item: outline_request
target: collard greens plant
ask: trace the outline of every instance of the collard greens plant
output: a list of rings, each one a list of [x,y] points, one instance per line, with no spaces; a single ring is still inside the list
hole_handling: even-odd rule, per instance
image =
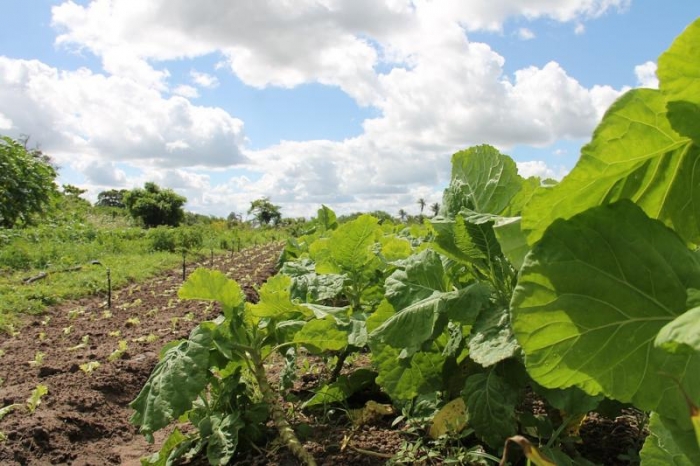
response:
[[[650,426],[652,432],[643,449],[643,463],[657,464],[662,450],[692,464],[700,464],[700,449],[693,433],[692,408],[700,399],[700,348],[697,343],[698,291],[700,280],[700,134],[697,116],[700,102],[700,21],[695,21],[658,60],[659,90],[641,89],[628,92],[609,109],[570,175],[554,187],[538,190],[524,210],[521,223],[533,248],[525,258],[511,305],[512,326],[524,352],[527,370],[536,382],[551,388],[577,387],[592,395],[601,394],[656,413]]]
[[[288,365],[280,385],[284,386],[295,370],[293,348],[300,346],[315,354],[333,353],[339,357],[332,376],[305,405],[309,408],[344,399],[375,382],[404,413],[437,414],[440,424],[452,426],[450,433],[471,432],[494,452],[501,452],[506,441],[537,447],[558,464],[588,464],[584,458],[569,458],[559,446],[568,441],[566,431],[606,398],[652,412],[649,435],[641,452],[642,465],[700,464],[700,198],[700,34],[700,20],[690,25],[658,60],[659,90],[636,88],[611,105],[573,170],[559,183],[519,177],[514,161],[487,144],[454,154],[451,182],[445,192],[440,215],[410,235],[367,214],[340,225],[331,209],[322,206],[314,230],[288,244],[280,260],[281,272],[261,288],[259,304],[245,304],[238,286],[219,274],[198,270],[182,288],[181,297],[221,301],[225,316],[199,325],[187,340],[169,348],[134,404],[134,421],[147,436],[184,414],[196,427],[197,434],[184,435],[177,430],[150,463],[163,464],[167,459],[204,450],[213,465],[230,460],[241,442],[255,441],[261,421],[271,415],[284,441],[304,461],[314,464],[294,436],[269,387],[262,363],[275,350],[283,354]],[[340,375],[346,356],[367,347],[373,366]],[[517,409],[532,390],[543,399],[549,415],[542,418]],[[256,398],[251,384],[263,394]]]

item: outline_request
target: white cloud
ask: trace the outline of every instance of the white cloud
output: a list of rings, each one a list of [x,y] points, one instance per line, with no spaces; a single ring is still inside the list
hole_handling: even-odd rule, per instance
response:
[[[380,207],[392,212],[415,204],[415,196],[438,199],[449,170],[449,154],[472,144],[489,143],[506,150],[518,143],[544,147],[562,138],[576,139],[588,136],[607,107],[622,92],[605,85],[586,88],[555,62],[504,75],[505,58],[486,44],[468,41],[470,30],[501,30],[507,19],[545,19],[576,24],[577,34],[584,22],[629,5],[629,0],[496,0],[489,2],[406,0],[311,0],[289,1],[155,0],[95,0],[83,6],[69,0],[53,8],[53,25],[62,31],[56,41],[59,46],[92,52],[101,60],[104,72],[84,70],[62,71],[37,62],[0,58],[0,106],[15,126],[68,160],[76,154],[97,162],[82,169],[94,184],[110,167],[102,164],[120,161],[145,170],[145,176],[168,173],[154,180],[177,184],[198,209],[238,210],[257,197],[267,196],[284,205],[288,214],[312,214],[321,202],[338,206],[339,213]],[[338,87],[361,105],[375,108],[377,116],[364,121],[362,135],[342,141],[288,141],[257,151],[246,151],[243,122],[219,108],[193,105],[199,91],[191,85],[171,86],[167,62],[209,55],[221,56],[226,68],[245,84],[259,88],[274,86],[289,88],[312,82]],[[190,171],[195,165],[221,169],[245,162],[253,177],[235,176],[224,185]],[[191,84],[210,89],[220,85],[216,76],[192,69]],[[548,168],[530,162],[523,170],[547,172]],[[517,32],[523,40],[535,35],[525,26]]]
[[[2,113],[0,111],[0,130],[6,130],[11,129],[13,125],[12,120],[11,120]]]
[[[219,86],[219,81],[216,76],[205,73],[199,72],[192,70],[190,74],[193,82],[198,85],[205,88],[215,88]]]
[[[577,35],[581,35],[584,34],[586,29],[584,24],[582,23],[577,23],[574,29],[574,33]]]
[[[127,78],[97,74],[85,69],[74,71],[60,71],[36,61],[16,60],[0,56],[0,105],[12,120],[17,132],[30,134],[48,152],[70,160],[80,154],[94,158],[113,161],[118,160],[163,167],[184,166],[226,167],[245,162],[241,149],[244,142],[243,123],[219,108],[196,106],[180,96],[164,98],[160,92]]]
[[[557,170],[550,167],[543,161],[536,160],[538,161],[533,161],[517,162],[518,174],[526,178],[533,176],[539,177],[544,180],[549,178],[552,179],[560,180],[565,176],[567,172],[564,168],[560,167]]]
[[[656,74],[657,68],[656,62],[648,61],[643,64],[637,65],[634,70],[637,80],[638,87],[654,88],[658,88],[659,82]]]
[[[114,163],[97,160],[92,160],[88,161],[78,161],[72,165],[77,169],[86,177],[88,187],[95,185],[100,187],[119,188],[127,186],[127,177],[124,171],[115,167]]]
[[[519,28],[517,32],[517,34],[518,38],[525,41],[533,39],[536,37],[535,33],[531,30],[527,28]]]
[[[177,95],[191,99],[198,98],[199,94],[198,90],[194,87],[187,85],[179,85],[172,90],[172,93]]]

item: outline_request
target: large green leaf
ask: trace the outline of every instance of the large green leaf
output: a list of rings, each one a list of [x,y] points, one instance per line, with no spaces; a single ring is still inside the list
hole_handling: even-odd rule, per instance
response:
[[[557,220],[525,259],[511,305],[512,325],[516,336],[525,353],[528,372],[541,385],[551,388],[564,388],[574,385],[593,395],[601,393],[624,402],[633,402],[641,409],[656,410],[676,419],[688,418],[685,402],[671,377],[659,375],[665,373],[677,378],[692,390],[691,396],[700,395],[700,358],[696,356],[674,356],[654,347],[654,339],[661,328],[686,310],[686,290],[700,285],[700,262],[678,236],[659,222],[648,218],[640,208],[628,201],[591,209],[568,220]]]
[[[446,276],[440,256],[433,251],[425,249],[401,262],[402,269],[397,270],[385,280],[385,298],[397,309],[402,309],[413,303],[429,297],[437,291],[449,291],[449,280]]]
[[[466,380],[462,395],[465,401],[470,426],[474,428],[476,435],[493,448],[498,448],[502,446],[507,438],[517,433],[517,426],[515,418],[515,406],[518,398],[517,392],[492,370],[485,373],[479,373],[469,376]]]
[[[450,185],[447,189],[443,198],[443,211],[450,217],[454,217],[464,208],[481,213],[499,214],[504,211],[515,194],[521,189],[522,179],[517,173],[515,162],[511,158],[500,153],[497,149],[487,145],[476,146],[456,153],[452,156],[452,176]]]
[[[226,415],[222,420],[219,416],[211,416],[212,425],[207,448],[207,458],[210,465],[228,465],[237,448],[239,439],[238,432],[246,425],[238,413]]]
[[[648,426],[649,434],[640,453],[641,463],[644,466],[690,466],[700,464],[700,452],[694,438],[693,431],[687,431],[683,432],[670,429],[663,421],[661,417],[656,413],[652,413],[650,421]]]
[[[482,310],[475,322],[468,340],[468,345],[470,358],[482,366],[487,367],[514,356],[520,348],[512,332],[508,309],[499,309],[494,307]]]
[[[541,238],[546,228],[557,218],[567,219],[589,208],[623,199],[632,199],[651,217],[661,220],[679,233],[687,241],[700,244],[700,148],[687,137],[679,135],[672,127],[666,116],[666,99],[659,91],[648,89],[637,89],[628,92],[612,105],[595,131],[591,142],[582,149],[581,157],[572,171],[558,184],[550,188],[537,190],[531,201],[524,209],[522,217],[522,228],[529,231],[528,240],[531,245]]]
[[[356,219],[339,226],[326,241],[320,240],[313,243],[310,249],[310,254],[316,262],[316,272],[321,273],[358,273],[363,272],[365,267],[377,258],[371,248],[381,231],[376,218],[369,215],[362,215]]]
[[[442,370],[446,358],[437,352],[418,352],[407,358],[399,358],[400,351],[386,344],[375,342],[370,342],[372,362],[378,369],[377,383],[394,401],[408,401],[421,394],[432,393],[442,389]]]
[[[348,333],[339,329],[333,317],[330,316],[324,319],[315,319],[308,322],[295,334],[294,341],[303,344],[308,345],[321,351],[325,351],[332,350],[337,351],[346,347],[348,343]]]
[[[237,282],[228,278],[222,272],[199,268],[192,273],[178,291],[178,296],[183,299],[194,299],[218,301],[222,306],[226,315],[230,318],[230,314],[232,310],[244,303],[245,296]]]
[[[135,411],[130,420],[134,424],[140,427],[140,431],[151,443],[153,440],[152,433],[164,427],[190,409],[194,400],[206,386],[208,381],[209,353],[212,343],[212,323],[202,323],[191,332],[189,339],[170,349],[158,363],[138,396],[130,405]]]
[[[338,224],[335,212],[327,206],[324,205],[318,210],[317,215],[317,221],[319,225],[323,231],[332,230],[337,228]]]
[[[468,225],[463,216],[457,214],[454,220],[448,219],[439,219],[432,221],[432,225],[438,235],[434,240],[432,247],[449,258],[461,263],[474,263],[485,259],[485,255],[472,240],[468,229]]]
[[[700,46],[700,20],[696,20],[679,36],[675,40],[669,49],[659,57],[657,74],[659,78],[659,88],[668,101],[669,119],[676,131],[693,139],[696,144],[700,144]],[[695,189],[700,189],[696,184]]]
[[[494,232],[504,255],[508,259],[515,269],[521,269],[525,257],[530,249],[526,235],[521,228],[521,217],[504,217],[495,222],[494,228]]]
[[[380,340],[396,348],[417,348],[444,329],[449,319],[465,324],[473,323],[479,312],[488,302],[490,294],[487,287],[479,284],[474,284],[463,289],[447,292],[436,291],[429,297],[416,302],[402,309],[398,310],[371,333],[370,338]]]
[[[248,314],[261,318],[265,318],[288,319],[292,317],[310,313],[305,311],[300,307],[291,302],[290,291],[292,278],[282,274],[278,274],[266,281],[260,289],[259,294],[260,299],[258,303],[247,305],[246,310]]]
[[[696,307],[684,313],[663,327],[657,336],[655,342],[656,346],[672,353],[685,353],[689,354],[696,353],[700,353],[700,307]]]

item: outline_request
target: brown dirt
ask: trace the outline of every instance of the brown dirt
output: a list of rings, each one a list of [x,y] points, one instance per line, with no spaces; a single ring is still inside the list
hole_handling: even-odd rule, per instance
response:
[[[0,430],[7,438],[0,445],[0,465],[43,465],[48,464],[140,466],[140,458],[157,450],[167,434],[157,431],[155,444],[149,445],[129,422],[132,411],[128,405],[137,395],[158,360],[158,351],[167,342],[186,337],[197,322],[213,318],[219,312],[216,306],[196,301],[179,301],[177,291],[182,282],[181,270],[172,270],[155,279],[139,284],[133,284],[114,293],[110,317],[104,297],[93,297],[60,304],[41,316],[30,318],[17,336],[0,335],[0,350],[5,352],[0,358],[0,402],[4,407],[16,403],[20,406],[0,420]],[[304,445],[315,457],[319,465],[380,465],[400,450],[405,441],[418,441],[417,433],[407,434],[405,425],[391,426],[394,416],[387,416],[355,428],[347,419],[345,408],[360,408],[367,399],[388,402],[377,393],[369,393],[341,408],[311,413],[299,411],[298,403],[286,402],[287,412],[292,414],[291,421]],[[587,418],[580,431],[583,442],[575,448],[594,462],[616,466],[633,464],[644,436],[638,425],[638,418],[631,414],[608,419],[594,413]],[[250,301],[257,301],[256,287],[272,275],[281,245],[275,244],[250,249],[231,256],[216,257],[212,267],[207,259],[202,265],[223,271],[240,283]],[[236,458],[235,463],[242,465],[299,465],[290,451],[280,444],[273,426],[269,422],[267,443]],[[311,357],[311,369],[299,377],[291,393],[302,399],[310,394],[322,379],[327,379],[329,368]],[[33,414],[28,413],[26,401],[37,384],[47,385],[48,393]],[[443,464],[440,456],[428,457],[425,447],[420,454],[397,464]],[[119,340],[127,340],[128,348],[121,358],[110,362],[107,358],[118,348]],[[279,359],[266,367],[269,376],[275,381],[283,363]],[[79,365],[98,360],[102,364],[91,374],[85,373]],[[368,365],[367,357],[354,358],[352,367]],[[38,352],[45,354],[41,364],[32,364]],[[200,458],[191,464],[205,465],[206,461]],[[88,336],[86,347],[75,348]],[[119,337],[109,334],[119,330]]]
[[[158,351],[166,342],[187,337],[191,329],[200,321],[213,318],[218,312],[216,306],[201,301],[179,301],[177,291],[182,282],[181,270],[173,270],[142,284],[133,284],[114,293],[111,310],[107,309],[105,297],[93,297],[62,303],[43,315],[30,318],[17,336],[0,335],[0,349],[5,352],[0,359],[0,403],[4,406],[21,404],[0,421],[0,430],[7,438],[0,445],[0,464],[40,465],[45,464],[99,465],[106,464],[140,464],[138,458],[156,448],[145,442],[128,420],[132,412],[128,405],[137,395],[158,359]],[[249,249],[233,255],[216,257],[212,268],[219,269],[240,282],[249,300],[258,299],[254,287],[262,283],[272,274],[282,245],[278,243]],[[49,389],[33,415],[27,411],[26,401],[39,383]],[[110,362],[108,357],[118,348],[119,340],[126,340],[128,348],[120,358]],[[79,366],[92,361],[102,364],[89,375]],[[37,354],[44,354],[41,364],[36,363]],[[189,264],[188,271],[194,270],[196,264]],[[211,267],[207,259],[202,265]]]

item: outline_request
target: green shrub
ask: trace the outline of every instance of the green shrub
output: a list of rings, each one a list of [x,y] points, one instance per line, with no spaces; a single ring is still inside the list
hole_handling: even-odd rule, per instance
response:
[[[149,230],[148,234],[148,238],[150,242],[150,249],[153,251],[160,251],[175,252],[177,244],[175,232],[172,228],[161,226]]]

